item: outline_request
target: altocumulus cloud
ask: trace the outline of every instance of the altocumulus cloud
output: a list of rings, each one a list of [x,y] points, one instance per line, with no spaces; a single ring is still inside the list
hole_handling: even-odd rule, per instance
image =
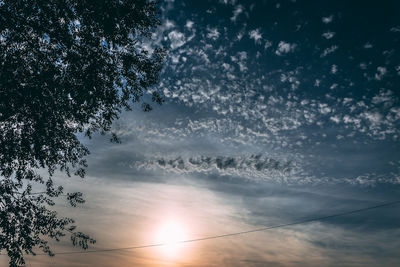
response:
[[[183,157],[168,158],[164,157],[151,159],[144,162],[135,163],[130,167],[137,168],[142,168],[150,170],[155,169],[162,169],[171,172],[183,174],[196,173],[216,173],[222,175],[228,175],[239,176],[250,179],[254,178],[279,181],[295,174],[300,171],[298,166],[294,161],[273,159],[262,155],[251,155],[249,156],[232,157],[226,156],[203,156],[183,158]]]

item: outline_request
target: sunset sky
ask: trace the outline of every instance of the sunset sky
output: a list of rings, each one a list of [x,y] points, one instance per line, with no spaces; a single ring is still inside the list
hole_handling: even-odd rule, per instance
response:
[[[150,49],[161,44],[169,49],[158,87],[164,93],[165,103],[148,113],[136,110],[124,113],[112,126],[121,139],[121,144],[109,143],[109,136],[96,136],[92,139],[81,139],[91,152],[85,179],[57,174],[56,180],[68,190],[84,192],[86,203],[72,209],[60,199],[55,207],[62,215],[74,217],[79,229],[93,236],[98,242],[89,250],[123,248],[222,235],[350,211],[400,199],[400,1],[241,1],[237,0],[203,1],[168,1],[160,2],[162,23],[150,42],[141,44]],[[52,246],[56,256],[27,256],[27,266],[71,267],[80,266],[376,266],[400,266],[400,204],[336,218],[230,237],[156,247],[93,253],[57,255],[57,252],[81,251],[72,246],[68,238]],[[6,266],[9,258],[1,256],[0,266]]]

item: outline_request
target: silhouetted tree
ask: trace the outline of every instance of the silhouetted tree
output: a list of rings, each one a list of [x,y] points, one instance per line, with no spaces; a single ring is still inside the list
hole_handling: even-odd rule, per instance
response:
[[[152,1],[140,0],[0,0],[0,7],[0,250],[6,250],[10,259],[10,267],[24,264],[23,253],[34,254],[33,248],[37,247],[52,256],[47,240],[51,238],[57,240],[66,234],[70,234],[72,243],[85,249],[95,240],[76,230],[72,218],[58,218],[56,211],[49,209],[55,197],[65,196],[72,206],[84,202],[81,192],[64,193],[62,187],[53,184],[52,176],[56,170],[84,177],[86,164],[84,157],[90,152],[77,138],[77,133],[84,133],[89,139],[94,132],[105,133],[123,109],[130,109],[132,102],[140,103],[144,111],[149,111],[152,107],[141,99],[148,92],[154,102],[161,103],[163,98],[151,87],[158,82],[158,76],[165,53],[161,48],[150,49],[149,38],[159,24],[157,4]],[[44,192],[34,192],[34,182],[44,185]],[[47,170],[48,175],[39,175],[40,170]],[[119,141],[113,136],[113,141]]]

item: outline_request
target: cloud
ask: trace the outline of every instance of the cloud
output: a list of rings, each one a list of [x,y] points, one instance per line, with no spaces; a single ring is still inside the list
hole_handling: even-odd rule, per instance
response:
[[[367,42],[368,43],[365,43],[363,47],[365,48],[363,49],[369,49],[373,48],[373,45],[371,43]]]
[[[331,15],[327,17],[322,17],[322,19],[321,19],[323,23],[327,24],[332,22],[334,17],[332,16],[334,15]]]
[[[325,103],[321,103],[317,106],[319,106],[319,112],[324,115],[325,115],[329,113],[331,113],[332,109],[326,104]]]
[[[330,47],[326,48],[320,56],[321,58],[326,56],[334,52],[338,49],[338,46],[337,45],[333,45]]]
[[[172,50],[173,50],[182,46],[186,43],[185,37],[184,34],[176,30],[172,31],[168,34],[168,37],[170,41],[170,46]]]
[[[192,29],[192,28],[194,24],[194,22],[190,20],[187,20],[185,26],[186,28],[191,29]]]
[[[344,63],[338,64],[332,60],[340,48],[341,43],[331,44],[325,47],[315,43],[316,60],[322,62],[325,66],[317,67],[311,72],[307,62],[302,60],[303,44],[283,40],[275,42],[266,40],[262,37],[270,34],[269,30],[253,24],[248,31],[248,25],[233,27],[226,27],[223,22],[211,26],[200,21],[194,16],[181,20],[189,26],[182,25],[180,29],[175,25],[167,38],[171,40],[172,46],[180,49],[170,50],[168,60],[163,71],[160,87],[164,90],[167,101],[183,104],[187,108],[204,111],[210,117],[202,119],[212,121],[217,116],[227,117],[248,131],[258,134],[249,136],[247,132],[241,131],[220,138],[224,140],[234,140],[240,142],[260,142],[288,148],[312,145],[312,141],[319,142],[310,136],[309,127],[320,127],[329,122],[334,122],[335,131],[355,131],[369,137],[380,138],[384,135],[399,136],[397,116],[392,113],[384,114],[380,124],[374,124],[374,132],[367,131],[372,121],[362,114],[371,110],[382,98],[376,97],[372,99],[379,89],[365,100],[366,105],[362,107],[355,104],[364,96],[353,96],[355,102],[344,104],[347,95],[342,95],[342,88],[354,89],[353,85],[360,85],[366,82],[382,79],[382,84],[392,71],[400,73],[400,67],[379,65],[366,61],[361,80],[353,75],[355,73]],[[283,66],[275,66],[267,64],[265,58],[269,53],[256,54],[254,50],[254,42],[264,46],[278,56],[286,56]],[[332,89],[321,98],[315,95],[308,95],[306,87],[316,86],[322,89]],[[247,43],[249,47],[238,45],[238,31],[241,37],[247,35],[253,43]],[[308,137],[308,143],[302,140],[294,142],[292,135],[299,133]],[[330,24],[336,16],[328,13],[321,21]],[[398,103],[394,101],[387,101],[381,104],[386,108],[395,107]],[[329,38],[334,34],[332,29],[318,32]],[[242,14],[246,8],[235,4],[233,9]],[[196,34],[188,46],[190,37],[185,34],[189,31]],[[338,132],[346,139],[353,138],[346,133]],[[391,86],[381,86],[395,93]],[[336,123],[331,118],[341,118],[340,123]],[[300,59],[299,64],[291,62],[295,58]],[[361,62],[352,65],[360,72],[358,67]],[[326,74],[336,74],[333,80]],[[301,104],[305,99],[310,100],[308,104]],[[327,104],[330,109],[323,107],[319,104]],[[254,137],[268,135],[264,139]],[[228,23],[232,24],[228,13]],[[375,43],[372,38],[368,43]],[[234,3],[228,1],[229,6]]]
[[[381,90],[378,95],[374,96],[372,99],[372,103],[378,105],[384,103],[386,107],[387,106],[392,105],[390,104],[394,101],[393,92],[389,90],[386,91],[382,90]]]
[[[132,167],[141,169],[142,168],[150,170],[153,169],[162,169],[171,172],[183,174],[194,173],[216,173],[222,175],[230,175],[243,177],[252,179],[253,178],[269,180],[279,180],[296,172],[298,167],[294,161],[286,160],[279,160],[260,155],[252,155],[248,156],[235,157],[223,156],[203,156],[183,158],[184,157],[168,158],[163,157],[133,164]]]
[[[384,67],[380,66],[378,67],[377,68],[377,73],[375,74],[375,78],[376,80],[380,80],[386,75],[387,71],[388,70]]]
[[[207,28],[208,33],[207,34],[207,38],[214,40],[217,40],[219,38],[220,34],[217,28]]]
[[[395,26],[397,27],[393,27],[389,30],[392,32],[396,32],[394,33],[400,32],[400,26]]]
[[[272,42],[268,40],[265,41],[264,49],[267,49],[272,46]]]
[[[338,70],[338,66],[335,64],[334,63],[331,67],[331,72],[332,74],[336,74]]]
[[[237,5],[234,10],[233,12],[233,16],[229,19],[231,19],[231,21],[236,22],[237,19],[240,14],[244,11],[244,7],[241,5]]]
[[[394,173],[383,175],[379,175],[367,173],[367,174],[362,175],[358,176],[355,178],[346,179],[347,183],[368,186],[374,186],[378,184],[387,184],[400,185],[400,174],[392,174]]]
[[[337,124],[339,124],[341,120],[339,116],[334,116],[330,117],[330,119],[331,120]]]
[[[329,31],[322,34],[322,36],[326,39],[330,39],[334,37],[335,36],[335,32],[331,32]]]
[[[280,41],[277,48],[275,52],[278,56],[292,52],[293,52],[297,45],[295,44],[291,44],[284,41]]]
[[[256,29],[249,32],[249,37],[254,40],[256,44],[260,44],[261,43],[262,35],[263,34],[261,34],[259,29]]]
[[[371,112],[367,111],[362,114],[363,116],[364,117],[372,123],[370,124],[377,124],[381,123],[383,116],[378,112]]]

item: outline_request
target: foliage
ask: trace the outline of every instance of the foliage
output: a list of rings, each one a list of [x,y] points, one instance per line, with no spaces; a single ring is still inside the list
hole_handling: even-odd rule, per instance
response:
[[[52,177],[57,169],[70,176],[74,174],[84,178],[87,165],[84,158],[89,152],[76,136],[81,133],[90,138],[93,133],[110,131],[111,124],[123,109],[130,109],[132,103],[140,103],[144,111],[150,111],[152,106],[142,100],[145,93],[151,94],[153,102],[162,103],[162,97],[152,88],[158,81],[158,76],[165,53],[162,48],[151,49],[143,42],[151,40],[151,35],[159,24],[157,3],[145,0],[63,0],[2,0],[0,4],[0,250],[5,248],[10,258],[10,267],[24,264],[23,253],[34,254],[33,248],[38,247],[49,255],[53,255],[45,238],[58,239],[70,232],[73,243],[85,248],[95,241],[85,234],[76,231],[71,218],[58,218],[57,213],[49,209],[55,197],[64,196],[73,207],[84,201],[80,192],[64,194],[62,187],[53,185]],[[37,182],[45,187],[45,192],[33,192]],[[41,175],[40,169],[47,169],[48,175]],[[112,140],[119,141],[113,134]]]

